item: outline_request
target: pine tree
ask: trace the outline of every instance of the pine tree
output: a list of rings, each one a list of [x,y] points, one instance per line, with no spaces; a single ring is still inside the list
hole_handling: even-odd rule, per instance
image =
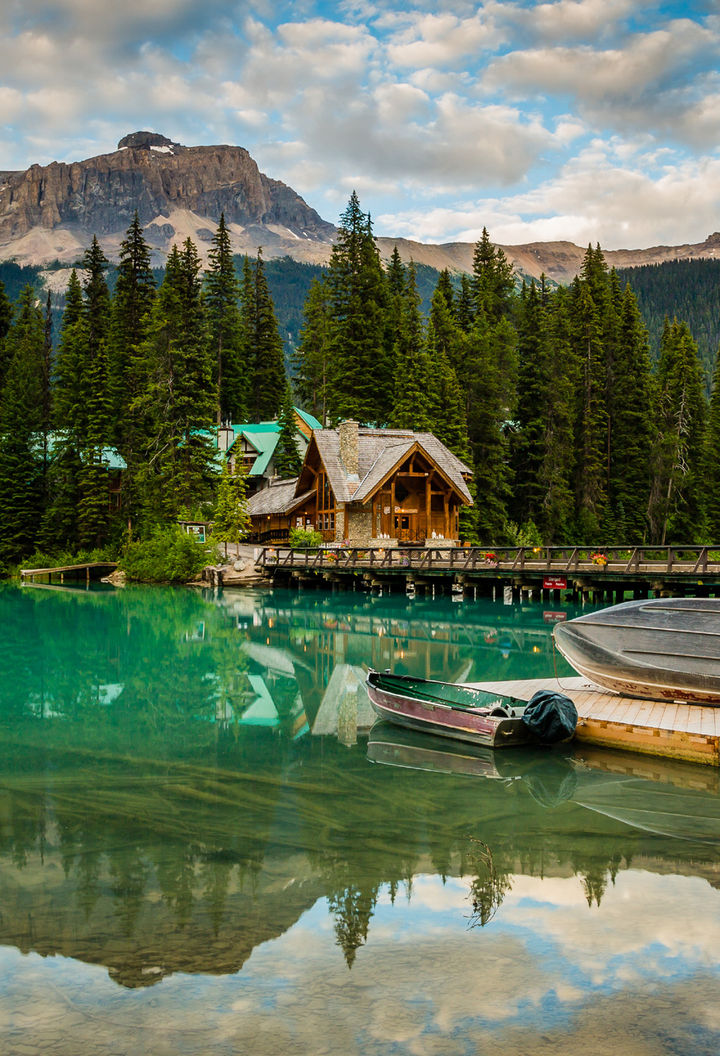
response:
[[[6,335],[6,348],[9,355],[9,362],[0,399],[0,561],[7,563],[17,562],[32,551],[37,537],[44,495],[44,485],[42,459],[43,421],[44,324],[42,314],[36,304],[33,288],[27,285],[20,296],[13,322]]]
[[[275,470],[278,476],[283,479],[287,479],[297,476],[300,470],[302,463],[297,447],[295,413],[290,386],[288,382],[285,387],[278,423],[280,430],[274,456]]]
[[[3,386],[9,363],[9,359],[6,353],[5,347],[6,337],[11,325],[13,313],[13,308],[11,302],[7,296],[3,282],[0,279],[0,392]]]
[[[208,321],[209,336],[215,367],[215,381],[218,393],[217,421],[243,422],[247,416],[247,367],[244,361],[245,349],[239,304],[240,286],[235,269],[229,235],[223,212],[212,242],[212,247],[209,253],[209,266],[205,273],[205,299]]]
[[[342,215],[331,257],[328,275],[330,330],[330,358],[333,365],[331,384],[330,413],[333,418],[354,418],[362,422],[382,423],[387,421],[392,407],[394,367],[388,334],[389,329],[387,284],[373,236],[370,216],[363,213],[354,191]]]
[[[210,494],[213,479],[214,437],[217,397],[213,381],[213,364],[209,353],[202,298],[200,264],[194,244],[187,238],[181,253],[175,246],[168,258],[165,276],[153,308],[149,335],[143,348],[149,385],[134,403],[147,424],[143,467],[138,478],[143,491],[144,515],[148,522],[172,521],[194,509]]]
[[[422,432],[432,431],[433,423],[431,379],[432,369],[424,334],[414,265],[410,263],[406,273],[401,264],[402,287],[398,293],[392,292],[398,317],[396,328],[394,357],[395,361],[394,396],[390,418],[391,426]]]
[[[704,459],[704,475],[708,533],[711,543],[720,540],[720,349],[719,347],[713,377],[713,385],[709,408]]]
[[[294,382],[301,404],[324,424],[328,410],[329,366],[329,333],[328,290],[326,282],[315,279],[312,283],[303,309],[304,321],[297,350],[292,360],[294,372]]]
[[[646,519],[651,480],[651,461],[654,430],[655,393],[651,369],[649,343],[633,292],[628,284],[622,296],[617,339],[612,355],[612,387],[607,390],[610,421],[610,447],[608,472],[608,502],[616,534],[615,543],[639,544],[644,540],[647,529]]]
[[[695,343],[686,323],[675,320],[665,327],[658,370],[659,393],[657,419],[658,430],[654,461],[654,473],[648,513],[652,540],[663,545],[667,542],[691,543],[704,532],[704,516],[702,474],[706,411],[702,370]]]
[[[251,522],[247,507],[247,488],[243,462],[238,460],[235,474],[231,472],[226,458],[223,463],[222,475],[219,483],[213,518],[212,538],[225,544],[225,556],[227,556],[227,544],[231,543],[236,545],[246,538],[250,528]]]
[[[40,530],[40,545],[49,550],[59,547],[74,549],[78,544],[78,508],[80,500],[80,480],[82,472],[82,456],[88,431],[88,402],[86,365],[88,360],[86,319],[84,313],[82,289],[76,273],[73,268],[66,292],[66,299],[54,376],[53,424],[55,437],[48,479],[48,502]]]
[[[491,324],[495,324],[505,316],[514,287],[513,268],[502,250],[492,245],[486,228],[483,228],[481,239],[475,246],[473,260],[473,272],[471,283],[474,313],[474,318],[483,315]]]
[[[122,487],[123,511],[130,526],[137,512],[138,498],[135,482],[141,455],[143,424],[133,409],[134,402],[145,386],[144,366],[141,351],[147,337],[156,285],[151,265],[151,255],[136,211],[132,222],[121,245],[117,280],[112,305],[109,341],[109,375],[111,404],[114,419],[112,433],[126,464]]]
[[[573,341],[575,353],[582,367],[576,424],[576,449],[578,453],[575,484],[577,519],[577,529],[580,540],[592,542],[600,538],[600,530],[607,502],[608,417],[606,402],[606,363],[600,312],[593,298],[590,283],[577,278],[572,288],[572,307]]]
[[[249,357],[252,367],[252,390],[250,400],[250,416],[253,421],[273,420],[278,415],[286,381],[283,347],[278,330],[273,303],[265,275],[262,254],[260,249],[251,269],[248,263],[244,270],[242,290],[242,314],[241,325],[250,349]]]

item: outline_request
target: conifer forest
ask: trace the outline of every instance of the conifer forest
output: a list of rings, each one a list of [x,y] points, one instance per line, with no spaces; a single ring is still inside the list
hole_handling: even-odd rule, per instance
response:
[[[299,339],[287,367],[262,253],[237,267],[222,216],[204,269],[192,240],[173,249],[158,280],[137,216],[125,234],[112,293],[107,282],[108,262],[95,238],[70,278],[60,325],[54,327],[51,295],[41,303],[30,284],[12,300],[0,280],[0,564],[8,568],[33,554],[122,547],[180,519],[223,519],[230,484],[217,455],[216,430],[221,422],[281,421],[280,472],[290,477],[299,470],[291,441],[293,403],[331,425],[349,417],[366,424],[432,432],[473,470],[474,507],[463,513],[462,538],[485,545],[696,543],[720,541],[720,368],[716,361],[709,399],[695,336],[684,319],[664,318],[659,329],[659,357],[653,362],[647,328],[634,289],[606,265],[600,246],[588,247],[580,275],[567,287],[519,279],[485,230],[475,247],[472,274],[440,273],[427,312],[423,310],[416,268],[395,253],[383,263],[374,240],[371,220],[354,193],[342,215],[329,266],[309,286]]]

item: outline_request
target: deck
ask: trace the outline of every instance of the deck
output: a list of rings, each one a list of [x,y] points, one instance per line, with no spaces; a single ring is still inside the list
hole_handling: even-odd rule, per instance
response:
[[[484,583],[490,590],[492,584],[531,590],[570,590],[581,593],[590,590],[620,594],[626,589],[643,595],[650,590],[689,593],[720,591],[720,546],[612,547],[469,547],[448,545],[398,546],[334,546],[303,550],[280,546],[258,548],[255,560],[256,567],[270,577],[317,577],[337,581],[360,574],[372,586],[381,586],[395,578],[420,586],[453,582],[464,590]]]
[[[474,687],[529,700],[535,691],[553,689],[573,699],[579,715],[576,741],[599,746],[616,748],[715,766],[720,766],[720,707],[660,702],[624,697],[596,686],[582,677],[569,677],[560,679],[525,680],[467,683]]]
[[[73,580],[84,579],[88,584],[92,578],[99,578],[112,572],[117,566],[117,562],[89,562],[77,564],[33,569],[20,569],[21,583],[35,583],[37,577],[46,577],[49,584],[54,576],[59,577],[60,583],[63,584],[66,576]]]

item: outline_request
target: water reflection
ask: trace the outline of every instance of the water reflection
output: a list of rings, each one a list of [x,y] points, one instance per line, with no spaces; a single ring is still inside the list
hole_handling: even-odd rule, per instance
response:
[[[617,892],[638,891],[638,870],[651,876],[664,913],[684,884],[719,885],[720,797],[717,771],[614,753],[470,749],[376,724],[362,687],[365,666],[392,667],[433,678],[550,677],[553,671],[550,631],[542,610],[313,594],[228,594],[218,600],[187,591],[130,590],[102,595],[1,589],[3,679],[0,692],[0,947],[102,967],[124,991],[177,993],[186,974],[219,980],[239,973],[251,1005],[279,998],[257,964],[275,962],[270,951],[286,947],[301,965],[313,961],[321,994],[330,969],[366,979],[371,963],[405,1008],[411,958],[431,955],[433,928],[446,958],[461,950],[454,972],[475,962],[471,946],[493,932],[496,956],[508,958],[520,937],[533,964],[534,935],[547,928],[546,906],[578,901],[589,911],[633,917]],[[218,989],[212,1007],[239,1000]],[[389,932],[403,959],[393,966]],[[710,933],[697,946],[704,964]]]

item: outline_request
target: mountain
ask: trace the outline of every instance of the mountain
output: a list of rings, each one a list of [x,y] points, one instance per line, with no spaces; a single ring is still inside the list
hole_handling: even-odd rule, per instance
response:
[[[74,264],[96,234],[110,259],[117,259],[120,243],[137,209],[156,263],[162,265],[173,243],[192,238],[205,258],[220,215],[224,210],[234,252],[255,254],[261,245],[266,258],[288,256],[303,263],[327,264],[336,227],[324,220],[292,188],[261,173],[246,149],[228,145],[185,147],[155,132],[135,132],[120,140],[117,151],[82,161],[32,166],[24,172],[0,172],[0,260],[13,260],[23,265]],[[531,277],[545,275],[559,283],[569,283],[580,269],[585,249],[569,242],[538,242],[502,248],[519,273]],[[376,239],[383,259],[389,258],[396,244],[402,257],[434,269],[469,272],[472,268],[473,244],[458,242],[435,245],[383,237]],[[681,259],[720,258],[720,233],[711,234],[702,244],[604,252],[609,266],[629,268]],[[65,285],[66,272],[56,274],[54,286]]]
[[[0,259],[13,258],[21,263],[75,262],[96,234],[109,257],[115,257],[136,209],[157,262],[162,263],[173,243],[191,237],[201,250],[208,248],[223,210],[236,252],[256,253],[259,245],[272,257],[298,251],[303,259],[325,261],[335,229],[289,187],[260,173],[254,160],[244,148],[232,146],[185,147],[155,133],[140,132],[124,137],[114,152],[71,164],[54,162],[47,166],[33,165],[26,172],[0,173]]]

